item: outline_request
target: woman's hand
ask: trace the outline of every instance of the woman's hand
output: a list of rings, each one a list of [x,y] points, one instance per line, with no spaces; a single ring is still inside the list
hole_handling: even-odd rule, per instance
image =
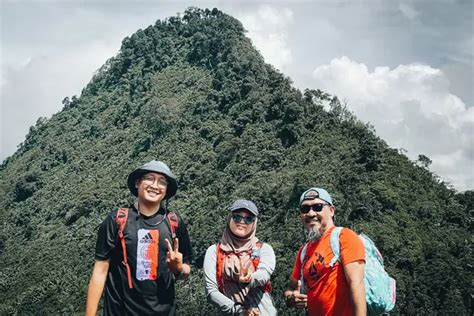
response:
[[[246,264],[242,264],[242,262],[241,260],[240,267],[239,283],[244,283],[246,284],[251,282],[252,278],[252,269],[250,269],[251,263],[250,259]]]
[[[257,308],[251,307],[249,308],[244,310],[243,315],[244,316],[259,316],[260,314],[259,309]]]

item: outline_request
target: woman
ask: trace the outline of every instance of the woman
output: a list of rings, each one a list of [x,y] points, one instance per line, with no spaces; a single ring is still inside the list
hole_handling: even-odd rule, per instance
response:
[[[277,315],[276,310],[273,305],[270,293],[270,277],[275,267],[275,257],[272,247],[268,244],[259,241],[255,235],[257,223],[258,210],[253,202],[246,200],[236,200],[231,206],[225,229],[219,243],[208,248],[204,261],[205,287],[208,301],[214,305],[224,314],[245,315],[249,316],[262,315]]]

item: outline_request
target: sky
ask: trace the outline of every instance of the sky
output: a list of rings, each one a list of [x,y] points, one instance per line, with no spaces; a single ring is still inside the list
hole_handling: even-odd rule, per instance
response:
[[[61,110],[63,98],[79,95],[96,70],[119,51],[122,39],[161,20],[183,11],[188,7],[217,8],[241,21],[254,45],[269,63],[291,78],[296,88],[303,90],[307,88],[320,89],[338,96],[359,119],[374,126],[377,134],[391,146],[403,152],[413,161],[421,154],[431,158],[430,170],[458,191],[474,190],[474,9],[472,0],[384,0],[346,1],[332,0],[216,1],[60,0],[25,1],[17,0],[0,0],[0,160],[12,155],[39,117],[49,117]]]

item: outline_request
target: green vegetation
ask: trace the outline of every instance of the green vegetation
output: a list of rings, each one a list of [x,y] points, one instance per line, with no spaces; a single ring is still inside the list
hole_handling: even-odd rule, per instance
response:
[[[327,188],[335,198],[337,207],[336,223],[370,235],[384,254],[387,270],[398,282],[396,314],[469,314],[471,310],[472,255],[471,251],[474,192],[457,193],[425,168],[431,162],[427,156],[414,163],[377,137],[373,129],[357,120],[336,98],[318,90],[307,90],[303,93],[292,87],[290,80],[266,63],[248,39],[240,22],[220,11],[190,8],[180,17],[170,17],[124,39],[120,52],[102,67],[78,97],[64,98],[64,109],[49,119],[40,118],[16,153],[4,161],[0,169],[0,260],[0,314],[72,314],[84,311],[86,289],[93,263],[97,226],[114,207],[128,205],[131,199],[124,179],[133,168],[151,159],[165,160],[179,177],[180,190],[169,206],[182,214],[188,223],[197,262],[207,248],[220,238],[227,206],[237,197],[254,200],[261,210],[258,236],[272,245],[277,255],[277,267],[272,280],[275,304],[283,314],[295,313],[286,309],[281,296],[291,270],[296,252],[303,239],[297,208],[298,197],[306,188],[316,185]],[[205,300],[201,269],[194,268],[191,278],[178,286],[179,315],[216,314]]]

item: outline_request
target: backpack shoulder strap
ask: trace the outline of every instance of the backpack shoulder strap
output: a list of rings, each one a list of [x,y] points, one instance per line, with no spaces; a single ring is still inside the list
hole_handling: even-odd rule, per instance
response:
[[[255,248],[252,251],[251,256],[251,260],[255,270],[256,271],[260,262],[261,257],[260,255],[260,251],[265,242],[260,241],[257,241]],[[269,279],[265,284],[265,285],[257,287],[260,289],[264,292],[266,292],[270,293],[272,289],[271,282]]]
[[[300,254],[300,261],[302,265],[304,263],[307,249],[308,243],[305,243],[302,248]]]
[[[128,217],[129,209],[127,208],[119,208],[117,212],[116,219],[116,223],[118,226],[118,236],[121,243],[123,254],[123,262],[121,262],[125,265],[127,273],[128,285],[130,289],[133,288],[131,275],[131,271],[130,267],[128,263],[127,256],[125,240],[124,235],[124,231]]]
[[[177,233],[176,233],[179,227],[179,221],[178,217],[176,213],[172,211],[167,212],[167,216],[171,232],[172,237],[174,240],[177,236]]]
[[[221,292],[223,291],[223,270],[225,254],[224,253],[220,247],[220,243],[219,242],[216,246],[216,279],[220,293]]]
[[[342,231],[343,227],[335,227],[331,233],[330,239],[330,243],[331,249],[334,255],[334,256],[330,263],[329,264],[330,267],[333,267],[338,260],[340,261],[340,243],[339,239],[341,231]]]
[[[303,246],[301,250],[299,260],[300,258],[300,275],[301,289],[301,293],[304,294],[304,288],[305,290],[304,283],[304,275],[303,277],[305,260],[307,250],[308,242],[306,242]]]
[[[127,208],[119,208],[117,211],[116,219],[116,223],[118,226],[118,230],[119,238],[121,239],[123,238],[123,234],[126,223],[128,217],[128,213],[129,209]]]

